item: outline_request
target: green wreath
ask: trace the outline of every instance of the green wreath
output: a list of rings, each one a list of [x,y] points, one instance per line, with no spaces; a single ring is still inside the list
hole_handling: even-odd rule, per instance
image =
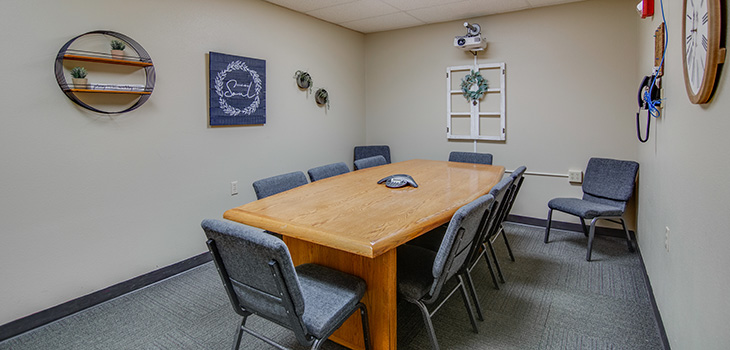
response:
[[[478,100],[482,98],[488,89],[488,84],[487,80],[483,78],[479,71],[472,70],[470,74],[466,76],[462,79],[461,88],[464,97],[469,101]]]

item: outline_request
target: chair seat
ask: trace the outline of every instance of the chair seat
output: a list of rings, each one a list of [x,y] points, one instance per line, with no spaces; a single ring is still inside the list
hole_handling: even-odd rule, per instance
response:
[[[296,267],[298,277],[305,305],[305,309],[302,318],[310,334],[321,339],[326,337],[331,333],[353,313],[366,290],[366,282],[360,278],[337,270],[314,264],[304,264]]]
[[[576,198],[554,198],[547,203],[549,208],[581,217],[585,219],[592,219],[601,216],[621,216],[623,213],[622,208],[588,201]]]
[[[398,278],[398,290],[401,294],[410,299],[418,300],[427,295],[434,282],[434,278],[432,270],[437,253],[429,249],[413,245],[403,245],[398,248],[397,254]]]

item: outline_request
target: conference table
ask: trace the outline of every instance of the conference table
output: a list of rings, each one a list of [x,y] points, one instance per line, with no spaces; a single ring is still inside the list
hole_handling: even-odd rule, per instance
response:
[[[228,210],[222,216],[227,219],[281,234],[290,251],[294,264],[317,263],[359,276],[367,282],[367,290],[363,300],[368,309],[371,343],[374,349],[396,349],[397,312],[397,247],[420,235],[448,222],[458,208],[489,192],[504,174],[504,166],[415,159],[360,170],[320,180]],[[362,328],[359,315],[353,315],[329,339],[352,349],[363,349]],[[377,181],[393,174],[409,174],[419,187],[389,188]]]

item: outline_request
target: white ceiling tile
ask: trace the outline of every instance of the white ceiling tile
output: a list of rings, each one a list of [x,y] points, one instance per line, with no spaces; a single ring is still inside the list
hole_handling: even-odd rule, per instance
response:
[[[286,8],[288,8],[298,12],[307,12],[319,9],[343,4],[356,1],[358,0],[263,0]]]
[[[495,0],[470,0],[456,3],[447,4],[425,8],[408,11],[409,14],[427,23],[434,23],[471,18],[525,9],[529,8],[529,4],[524,0],[513,0],[509,1]]]
[[[580,1],[584,1],[582,0],[527,0],[532,7],[538,7],[549,6],[567,3]]]
[[[403,12],[397,12],[397,13],[357,20],[343,23],[342,25],[353,30],[365,33],[371,33],[417,26],[427,24]]]
[[[401,10],[410,10],[429,7],[451,3],[463,1],[464,0],[380,0]]]
[[[587,0],[263,0],[299,12],[364,33],[371,33],[426,24],[466,19],[533,8]]]
[[[366,1],[357,1],[338,5],[307,12],[308,15],[338,24],[363,19],[395,13],[399,10],[383,2],[370,0]]]

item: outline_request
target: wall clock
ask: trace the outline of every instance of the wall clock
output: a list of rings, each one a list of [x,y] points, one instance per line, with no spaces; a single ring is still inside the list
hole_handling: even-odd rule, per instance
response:
[[[726,49],[720,47],[722,27],[721,0],[684,0],[683,17],[684,39],[682,43],[684,74],[686,88],[690,101],[695,104],[707,103],[712,95],[717,77],[718,65],[724,62]]]

